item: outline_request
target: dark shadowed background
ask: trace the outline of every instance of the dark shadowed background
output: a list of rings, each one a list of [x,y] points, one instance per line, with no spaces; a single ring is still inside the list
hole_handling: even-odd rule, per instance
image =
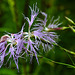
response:
[[[66,16],[70,18],[75,22],[75,0],[0,0],[0,37],[8,32],[12,33],[16,33],[20,31],[22,26],[25,21],[23,16],[22,13],[26,16],[30,17],[30,11],[29,6],[33,7],[31,6],[37,2],[37,5],[41,11],[46,12],[50,17],[54,16],[54,18],[58,18],[56,17],[60,16],[60,18],[59,22],[62,22],[62,27],[64,26],[73,25],[65,19],[65,15]],[[13,59],[11,65],[12,66],[7,65],[3,65],[1,69],[0,67],[0,75],[75,75],[75,70],[74,68],[70,68],[66,66],[61,65],[53,63],[54,62],[48,62],[44,60],[41,58],[39,58],[39,62],[40,64],[38,65],[35,58],[34,58],[32,62],[32,65],[30,62],[23,59],[19,59],[19,64],[20,72],[17,71],[15,63],[14,64]],[[65,48],[75,52],[75,33],[70,29],[66,29],[68,30],[63,30],[57,31],[55,32],[59,35],[59,39],[58,44]],[[72,62],[69,57],[69,56],[72,57],[71,58],[75,63],[75,56],[70,54],[69,55],[58,47],[55,47],[54,49],[48,52],[45,52],[41,54],[46,57],[56,61],[65,63],[73,65],[72,64]],[[27,26],[25,26],[25,31],[27,31]],[[6,58],[5,60],[7,60]]]

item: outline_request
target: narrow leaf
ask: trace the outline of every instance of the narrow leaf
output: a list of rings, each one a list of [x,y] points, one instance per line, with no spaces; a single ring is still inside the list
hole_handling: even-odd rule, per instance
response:
[[[68,21],[75,25],[74,21],[67,17],[65,17]]]

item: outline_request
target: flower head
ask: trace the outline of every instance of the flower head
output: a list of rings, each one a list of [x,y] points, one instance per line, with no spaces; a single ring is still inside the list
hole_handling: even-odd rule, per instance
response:
[[[9,57],[6,63],[13,57],[13,59],[16,65],[18,70],[19,70],[18,64],[18,60],[21,56],[22,59],[22,56],[26,53],[28,57],[29,55],[31,59],[31,61],[34,55],[36,59],[38,63],[39,63],[37,55],[37,51],[40,51],[39,48],[40,45],[42,45],[44,51],[49,50],[53,48],[53,43],[57,44],[56,39],[58,39],[58,35],[54,32],[52,31],[48,32],[49,29],[58,28],[58,27],[61,23],[58,22],[59,18],[58,18],[53,21],[53,16],[52,19],[51,18],[50,22],[47,26],[47,14],[43,12],[40,12],[39,11],[38,6],[37,8],[37,3],[34,7],[34,4],[32,9],[30,6],[31,14],[31,19],[28,19],[30,18],[24,16],[24,17],[27,21],[29,23],[28,32],[24,32],[24,28],[25,22],[24,25],[22,27],[21,31],[15,34],[6,35],[2,36],[0,40],[0,67],[3,65],[4,59],[6,56],[10,56]],[[39,13],[40,13],[45,17],[44,20],[39,18],[37,20],[36,17],[37,17]],[[37,22],[38,23],[34,23],[33,28],[31,27],[34,21],[35,19]]]

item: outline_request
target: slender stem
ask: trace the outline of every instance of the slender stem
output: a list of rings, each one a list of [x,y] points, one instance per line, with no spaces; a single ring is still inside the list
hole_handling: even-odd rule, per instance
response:
[[[47,33],[48,32],[58,30],[64,30],[70,28],[68,27],[59,27],[57,28],[52,28],[48,29]]]
[[[44,59],[46,63],[51,62],[62,65],[67,66],[73,68],[75,68],[75,66],[68,64],[60,62],[57,62],[53,60],[47,58],[40,55],[37,56],[40,57]]]
[[[75,26],[73,26],[69,27],[71,26],[67,27],[63,27],[53,28],[47,28],[45,31],[47,32],[59,30],[63,30],[71,28],[71,27],[75,27]]]
[[[55,45],[59,47],[63,50],[71,54],[75,55],[75,52],[68,50],[64,48],[59,45]]]

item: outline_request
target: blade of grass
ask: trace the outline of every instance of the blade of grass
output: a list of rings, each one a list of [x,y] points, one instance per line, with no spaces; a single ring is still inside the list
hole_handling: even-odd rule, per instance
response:
[[[66,66],[70,68],[75,68],[75,66],[68,64],[60,62],[57,62],[51,59],[49,59],[40,55],[37,56],[40,57],[44,59],[46,63],[48,62],[52,62],[58,64]]]

